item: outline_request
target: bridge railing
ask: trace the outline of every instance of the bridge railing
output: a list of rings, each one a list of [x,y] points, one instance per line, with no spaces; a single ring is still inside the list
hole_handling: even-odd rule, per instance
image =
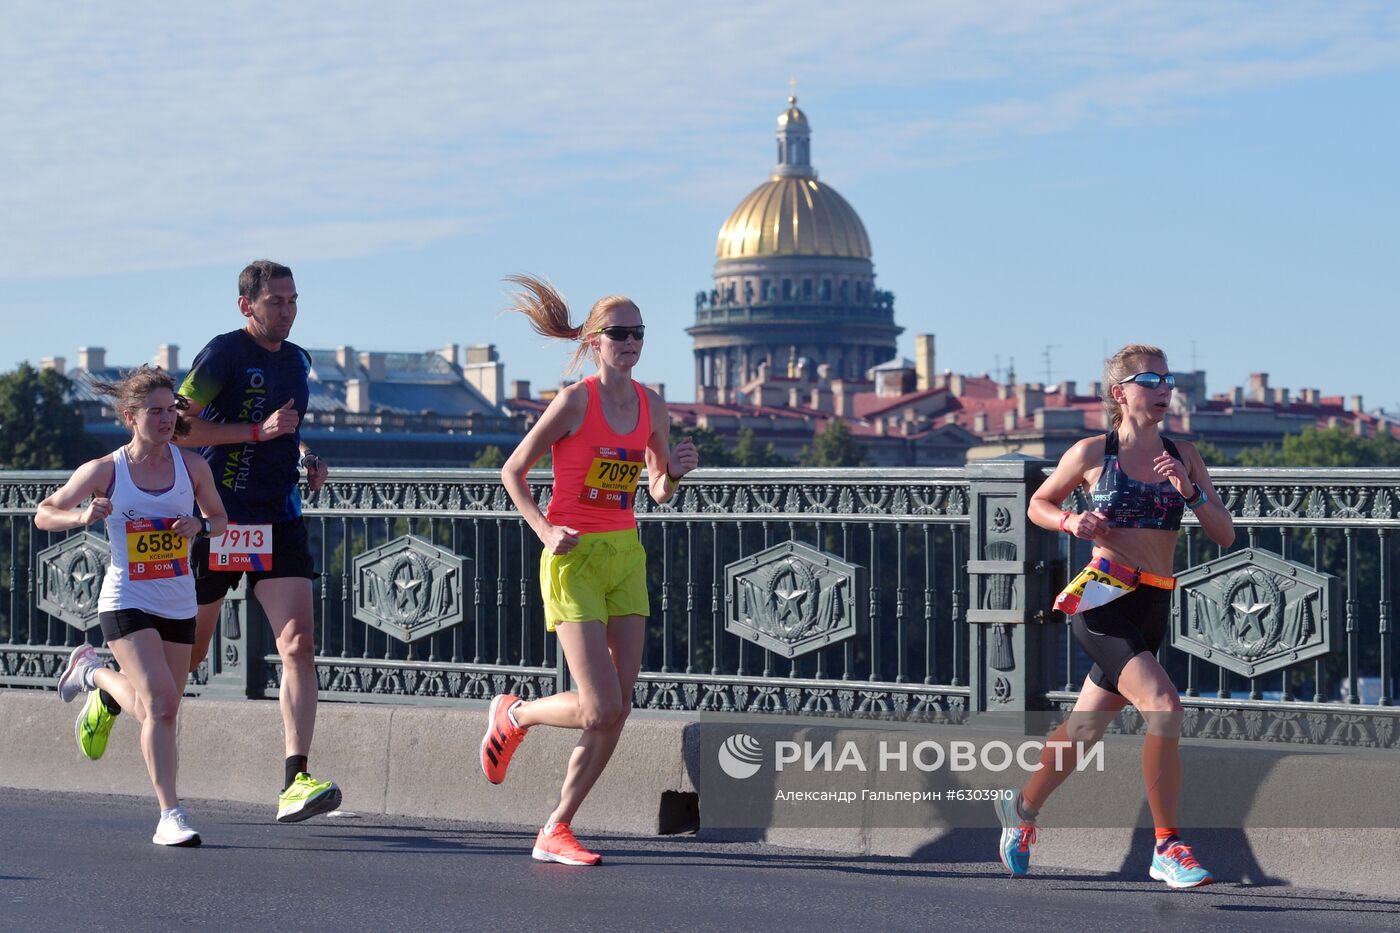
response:
[[[671,503],[638,502],[639,533],[647,551],[652,614],[635,704],[645,708],[799,713],[837,717],[880,716],[959,722],[971,711],[1064,708],[1072,703],[1089,664],[1049,604],[1071,570],[1088,558],[1085,544],[1027,523],[1024,504],[1050,465],[1011,458],[952,469],[704,470],[686,480]],[[1400,470],[1220,470],[1214,475],[1239,532],[1228,551],[1209,543],[1188,512],[1177,565],[1185,568],[1174,608],[1172,642],[1160,655],[1187,699],[1188,732],[1221,738],[1396,747],[1394,607]],[[321,577],[315,582],[317,666],[323,698],[375,702],[455,702],[508,690],[532,697],[567,688],[568,674],[544,628],[538,574],[539,544],[510,503],[495,471],[337,470],[325,490],[306,498],[306,521]],[[96,594],[106,556],[100,528],[66,534],[39,533],[31,524],[35,504],[66,477],[53,472],[4,472],[0,485],[0,686],[47,688],[67,651],[85,638],[97,645]],[[281,668],[254,600],[241,588],[228,599],[209,660],[191,680],[191,693],[255,697],[276,695]],[[547,503],[548,475],[538,474],[534,494]]]

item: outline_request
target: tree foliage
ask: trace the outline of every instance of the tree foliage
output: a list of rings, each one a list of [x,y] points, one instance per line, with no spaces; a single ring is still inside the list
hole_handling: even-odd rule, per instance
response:
[[[11,469],[71,469],[98,454],[98,442],[86,433],[80,410],[69,398],[72,384],[68,378],[53,370],[36,370],[26,362],[12,372],[0,375],[0,466]]]
[[[479,452],[470,465],[474,468],[500,468],[504,466],[506,458],[502,449],[496,445],[488,445]]]
[[[840,418],[831,418],[825,428],[816,434],[811,445],[804,447],[799,457],[799,463],[804,466],[821,467],[855,467],[865,465],[866,449],[856,442],[846,421]]]
[[[1268,445],[1242,450],[1238,461],[1240,465],[1250,467],[1389,467],[1400,466],[1400,440],[1388,434],[1380,434],[1370,437],[1362,437],[1339,427],[1324,429],[1309,426],[1299,434],[1285,436],[1281,446]]]

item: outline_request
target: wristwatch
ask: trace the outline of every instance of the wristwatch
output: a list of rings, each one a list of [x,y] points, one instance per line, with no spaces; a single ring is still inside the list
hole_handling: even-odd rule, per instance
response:
[[[197,536],[207,538],[212,536],[212,524],[207,517],[200,517],[201,527],[200,531],[197,532]]]
[[[302,455],[298,462],[299,466],[304,469],[309,469],[319,462],[319,458],[311,451],[307,450]]]

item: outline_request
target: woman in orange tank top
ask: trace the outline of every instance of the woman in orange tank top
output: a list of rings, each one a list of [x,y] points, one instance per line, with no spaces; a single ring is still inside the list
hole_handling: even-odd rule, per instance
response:
[[[590,355],[599,372],[562,390],[506,462],[501,478],[517,509],[542,542],[540,578],[548,630],[556,633],[577,689],[527,702],[507,693],[493,698],[480,748],[480,764],[489,782],[502,783],[513,754],[531,726],[543,725],[580,730],[557,805],[538,834],[532,854],[535,859],[573,865],[597,865],[602,857],[580,846],[569,827],[573,817],[611,757],[630,711],[632,690],[640,668],[648,606],[645,557],[636,532],[635,493],[645,465],[649,494],[655,502],[669,501],[682,477],[698,466],[698,453],[689,438],[670,448],[668,411],[661,396],[631,378],[646,333],[639,308],[626,297],[610,296],[596,302],[581,325],[572,326],[567,305],[548,283],[517,275],[509,279],[524,289],[515,295],[514,309],[526,314],[535,330],[545,336],[578,342],[570,370]],[[548,514],[541,512],[530,492],[525,474],[547,451],[552,454],[554,479]]]

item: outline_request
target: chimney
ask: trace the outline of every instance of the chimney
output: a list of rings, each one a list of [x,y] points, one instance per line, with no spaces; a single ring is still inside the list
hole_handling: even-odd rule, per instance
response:
[[[1063,381],[1061,384],[1062,396],[1067,401],[1071,400],[1076,396],[1077,390],[1077,383],[1074,381]]]
[[[530,380],[511,380],[510,387],[511,398],[519,400],[524,399],[530,399]]]
[[[1024,383],[1014,386],[1017,403],[1017,413],[1020,418],[1030,417],[1036,410],[1044,407],[1044,388],[1042,383]]]
[[[66,358],[60,356],[42,357],[40,363],[40,369],[50,369],[55,371],[60,375],[65,374],[66,364]]]
[[[356,355],[353,347],[342,345],[336,348],[335,355],[337,365],[343,372],[348,373],[356,367]]]
[[[1285,407],[1290,405],[1290,390],[1287,388],[1275,388],[1272,390],[1273,402],[1276,405]]]
[[[812,409],[829,414],[833,412],[832,392],[828,384],[810,389],[810,400],[809,405]]]
[[[788,388],[787,406],[791,408],[796,408],[801,407],[802,401],[802,390],[795,386]]]
[[[664,401],[666,397],[665,394],[665,383],[652,383],[647,385],[647,387],[653,390]]]
[[[469,345],[465,352],[465,363],[462,367],[464,380],[479,391],[492,406],[499,406],[502,402],[505,389],[504,364],[499,361],[499,355],[494,344]]]
[[[359,364],[365,371],[370,381],[382,381],[387,377],[386,354],[382,352],[361,351],[359,355]]]
[[[1096,398],[1102,398],[1103,392],[1103,385],[1101,381],[1096,380],[1090,382],[1089,393],[1090,395]]]
[[[1016,387],[1012,384],[997,384],[997,399],[1004,400],[1011,398],[1013,391]]]
[[[1268,402],[1268,373],[1251,373],[1249,377],[1249,392],[1248,396],[1251,401],[1262,402]]]
[[[459,345],[455,343],[447,343],[439,352],[442,357],[450,363],[454,365],[458,365],[459,349]]]
[[[346,393],[346,408],[353,413],[364,414],[370,411],[369,389],[370,385],[367,380],[353,378],[346,381],[345,385]]]
[[[962,396],[964,393],[964,377],[960,374],[950,374],[948,377],[948,385],[950,393],[954,396]]]
[[[1016,430],[1018,417],[1016,411],[1009,410],[1004,413],[1004,429],[1008,432]]]
[[[1350,399],[1348,408],[1351,412],[1359,414],[1364,412],[1363,401],[1363,397],[1360,395],[1352,395]]]
[[[932,388],[932,381],[935,370],[935,337],[931,334],[920,334],[915,336],[916,391],[924,391]]]
[[[88,372],[98,371],[106,368],[105,359],[105,349],[101,347],[80,347],[78,353],[78,367]]]
[[[832,411],[835,416],[843,418],[850,416],[851,401],[847,394],[847,385],[845,380],[837,379],[831,381],[832,403]]]
[[[980,412],[974,415],[973,424],[974,433],[980,434],[985,434],[989,431],[988,416],[986,412]]]
[[[1245,390],[1241,387],[1237,386],[1232,389],[1231,396],[1231,402],[1233,407],[1242,407],[1245,402]]]
[[[169,373],[175,372],[178,368],[178,358],[179,346],[172,344],[162,344],[158,348],[155,358],[155,365]]]
[[[499,361],[499,355],[494,344],[478,344],[466,346],[466,364],[470,365]]]

